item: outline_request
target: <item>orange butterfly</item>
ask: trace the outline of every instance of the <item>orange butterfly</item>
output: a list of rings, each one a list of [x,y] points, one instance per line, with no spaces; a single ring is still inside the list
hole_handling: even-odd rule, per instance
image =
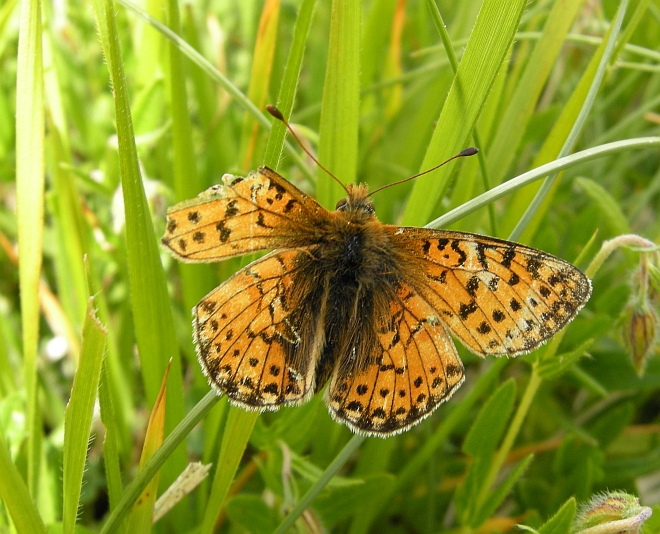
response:
[[[188,262],[210,262],[267,249],[274,251],[249,264],[203,298],[194,309],[193,331],[200,363],[212,386],[245,409],[272,410],[305,402],[330,380],[325,399],[332,416],[356,432],[384,437],[405,431],[426,417],[457,390],[464,380],[464,368],[449,333],[453,334],[473,353],[515,356],[532,350],[567,324],[590,297],[591,281],[573,265],[543,252],[519,244],[469,233],[387,225],[377,221],[366,185],[348,185],[347,194],[332,213],[266,166],[244,178],[225,174],[222,185],[213,186],[194,199],[170,207],[163,242],[178,259]]]

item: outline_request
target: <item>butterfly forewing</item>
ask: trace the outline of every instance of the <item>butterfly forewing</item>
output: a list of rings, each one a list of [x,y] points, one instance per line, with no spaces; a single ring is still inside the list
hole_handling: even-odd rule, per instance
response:
[[[333,416],[344,422],[355,431],[369,434],[385,436],[402,432],[426,417],[441,403],[449,398],[464,380],[463,367],[451,338],[433,308],[426,302],[409,285],[401,283],[390,303],[388,314],[382,317],[377,333],[379,343],[375,348],[375,353],[369,356],[370,365],[363,369],[347,368],[344,362],[338,362],[326,394],[326,400]]]
[[[211,187],[194,199],[182,202],[168,209],[166,231],[162,241],[180,260],[191,262],[207,262],[267,249],[288,248],[306,244],[315,229],[315,223],[328,218],[328,212],[315,201],[270,169],[264,167],[244,178],[227,175],[223,177],[224,184]]]
[[[321,348],[318,336],[306,334],[307,340],[300,339],[305,332],[318,331],[322,328],[319,318],[296,316],[296,312],[305,306],[304,302],[293,301],[291,296],[297,293],[305,301],[305,295],[291,289],[300,284],[297,257],[301,254],[298,250],[272,253],[250,264],[203,298],[193,311],[196,316],[193,327],[200,363],[211,383],[221,392],[226,393],[236,404],[253,409],[277,409],[280,405],[301,403],[313,392],[314,365]]]
[[[529,351],[553,335],[573,318],[589,297],[592,288],[588,278],[571,264],[548,254],[514,243],[474,234],[439,230],[386,226],[394,242],[413,257],[418,266],[414,274],[418,290],[435,309],[450,329],[470,350],[479,355],[494,354],[517,355]]]

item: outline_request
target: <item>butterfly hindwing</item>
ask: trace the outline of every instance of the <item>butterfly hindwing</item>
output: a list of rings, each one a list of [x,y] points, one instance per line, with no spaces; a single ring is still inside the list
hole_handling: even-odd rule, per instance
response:
[[[195,315],[193,328],[199,360],[204,372],[217,390],[228,395],[232,401],[249,409],[276,409],[282,405],[303,403],[313,392],[315,362],[321,349],[319,333],[322,326],[319,318],[309,313],[298,313],[308,305],[305,292],[301,290],[301,268],[298,259],[302,253],[298,251],[278,251],[259,259],[241,270],[202,299],[193,311]],[[299,295],[294,301],[292,295]]]
[[[338,362],[326,393],[326,401],[333,417],[346,424],[356,432],[384,436],[402,432],[426,417],[441,403],[449,398],[464,380],[464,370],[452,340],[436,313],[428,303],[407,284],[401,282],[391,300],[388,312],[381,317],[376,332],[379,343],[375,345],[373,354],[365,361],[371,362],[362,369],[348,368],[344,362]]]
[[[228,175],[223,176],[223,183],[209,188],[194,199],[182,202],[168,209],[166,231],[162,241],[181,261],[200,262],[214,261],[266,249],[289,248],[306,245],[315,222],[329,218],[329,213],[312,198],[302,192],[275,172],[265,166],[245,178]]]
[[[589,297],[591,290],[590,280],[580,271],[565,261],[540,251],[518,244],[484,236],[452,231],[386,226],[394,242],[418,266],[415,270],[416,288],[433,307],[452,332],[473,352],[480,355],[493,354],[517,355],[531,350],[553,335],[573,318]]]

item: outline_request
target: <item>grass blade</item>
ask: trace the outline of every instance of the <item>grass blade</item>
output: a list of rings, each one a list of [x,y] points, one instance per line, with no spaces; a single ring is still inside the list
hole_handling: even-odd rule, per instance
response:
[[[184,418],[181,422],[164,441],[162,445],[150,460],[146,463],[133,481],[126,489],[117,506],[109,515],[106,522],[101,530],[101,534],[115,533],[128,514],[132,505],[139,497],[142,492],[164,463],[178,446],[182,443],[192,430],[217,403],[219,398],[214,391],[210,391]]]
[[[90,297],[82,335],[82,346],[79,364],[75,374],[70,399],[65,412],[63,469],[63,534],[73,534],[75,527],[87,451],[94,404],[96,398],[107,333],[106,328],[97,320],[93,307],[93,299]]]
[[[26,486],[16,466],[12,463],[10,455],[1,433],[0,434],[0,471],[2,475],[0,479],[0,496],[11,517],[18,534],[33,534],[46,533],[46,528],[34,504]]]
[[[517,151],[530,119],[534,112],[539,98],[565,41],[566,35],[584,1],[560,0],[554,3],[546,21],[540,39],[536,42],[525,69],[509,101],[508,106],[500,121],[492,142],[488,149],[488,166],[492,173],[492,184],[499,184],[505,175]]]
[[[559,153],[559,157],[567,155],[571,152],[593,106],[605,75],[608,66],[611,60],[616,42],[627,9],[627,0],[622,0],[617,11],[617,16],[608,29],[608,36],[604,43],[603,53],[584,101],[566,140]],[[523,216],[511,233],[509,239],[514,240],[518,239],[534,217],[538,219],[546,210],[540,210],[542,204],[549,205],[545,201],[552,189],[557,177],[555,174],[546,178],[534,198],[525,211]]]
[[[526,2],[519,0],[504,2],[496,0],[486,0],[483,4],[450,91],[443,108],[425,157],[420,170],[428,169],[459,152],[466,144],[516,32]],[[416,180],[402,220],[405,225],[422,226],[429,221],[436,204],[446,191],[454,164],[450,163],[438,170]]]
[[[38,486],[40,445],[42,433],[37,406],[37,349],[39,337],[39,306],[38,291],[42,260],[42,247],[44,216],[44,114],[42,46],[41,5],[40,0],[22,0],[21,5],[17,67],[16,102],[16,184],[18,231],[18,240],[20,249],[19,268],[21,312],[23,340],[23,361],[27,403],[27,424],[30,429],[27,435],[28,487],[32,493],[36,493]]]
[[[555,173],[581,163],[623,151],[645,149],[654,149],[660,146],[660,137],[646,137],[642,138],[619,141],[584,150],[556,160],[536,168],[506,182],[450,211],[425,226],[432,228],[438,228],[445,227],[461,218],[514,191],[543,178],[549,174]]]
[[[254,49],[247,97],[259,109],[264,109],[266,104],[273,62],[277,34],[280,6],[280,0],[266,0],[263,6]],[[246,110],[242,128],[239,166],[246,172],[252,169],[255,158],[255,154],[259,124]]]
[[[336,473],[340,470],[350,457],[359,447],[366,438],[360,435],[354,435],[352,438],[330,464],[319,478],[282,522],[278,527],[274,534],[284,534],[292,527],[296,520],[305,510],[311,503],[316,496],[328,483]]]
[[[319,131],[320,140],[318,158],[343,183],[355,182],[358,148],[359,94],[359,80],[360,16],[361,4],[352,0],[332,0],[329,46]],[[317,185],[317,200],[327,207],[332,207],[345,193],[338,184],[323,172],[319,171]]]
[[[166,362],[172,361],[172,369],[169,378],[170,405],[166,415],[165,432],[169,433],[183,417],[184,411],[182,394],[183,390],[179,355],[167,288],[138,163],[128,95],[118,40],[113,0],[94,0],[94,8],[113,87],[119,149],[119,161],[126,222],[126,246],[133,318],[144,386],[149,404],[154,405],[159,393],[159,386],[155,377],[164,376]],[[185,449],[181,446],[162,472],[165,484],[171,484],[186,466]]]
[[[277,106],[285,118],[290,117],[297,89],[307,37],[309,32],[316,0],[303,0],[300,6],[293,32],[292,43],[279,92]],[[264,158],[264,164],[274,169],[278,168],[287,129],[281,121],[274,121],[267,143]]]
[[[186,71],[181,51],[170,41],[168,48],[169,64],[167,83],[169,90],[172,125],[173,172],[175,196],[177,202],[196,196],[204,187],[198,171],[194,148],[192,128],[188,104],[188,96],[186,88]],[[181,263],[178,267],[181,275],[183,300],[185,308],[190,310],[205,293],[211,285],[212,278],[210,266],[204,265],[191,266]],[[179,5],[177,0],[167,0],[168,25],[173,32],[180,34]]]
[[[238,408],[232,407],[229,412],[226,425],[219,457],[215,469],[215,475],[210,496],[204,516],[201,533],[214,533],[216,521],[224,505],[229,488],[236,472],[259,412],[247,412]]]
[[[162,443],[167,400],[167,380],[170,369],[169,363],[164,374],[160,390],[150,417],[145,436],[145,440],[140,460],[140,469],[144,468],[145,464],[152,458]],[[146,533],[150,532],[158,488],[158,472],[151,479],[132,509],[127,525],[126,532],[130,533],[135,532]]]

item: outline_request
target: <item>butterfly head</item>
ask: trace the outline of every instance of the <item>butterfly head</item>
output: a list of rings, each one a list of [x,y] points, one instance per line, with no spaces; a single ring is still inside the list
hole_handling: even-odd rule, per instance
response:
[[[369,195],[367,186],[363,184],[350,184],[346,187],[348,196],[338,201],[336,205],[336,210],[340,212],[347,212],[353,214],[357,214],[371,216],[375,215],[374,207]]]

